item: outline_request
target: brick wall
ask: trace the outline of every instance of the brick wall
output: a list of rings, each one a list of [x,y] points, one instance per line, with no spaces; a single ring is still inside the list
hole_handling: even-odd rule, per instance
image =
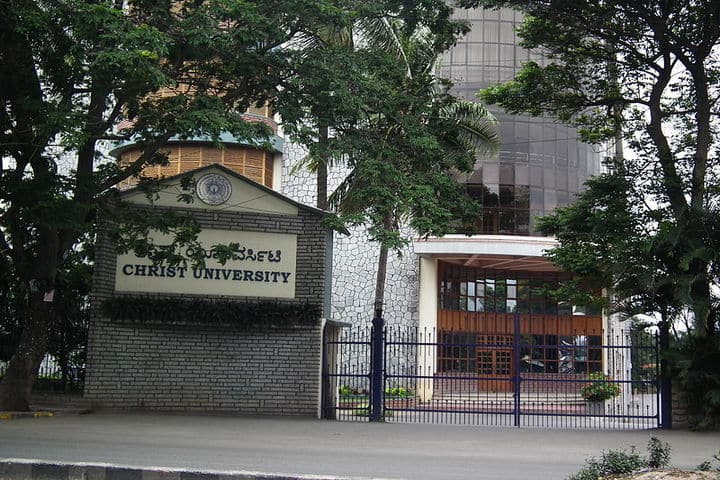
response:
[[[246,329],[225,325],[216,326],[184,324],[163,325],[150,319],[141,325],[113,321],[102,314],[102,302],[114,295],[116,254],[113,245],[101,234],[97,245],[85,393],[85,397],[102,407],[172,411],[198,411],[277,415],[317,415],[319,401],[321,346],[320,318],[315,325],[299,327],[274,327]],[[320,226],[321,214],[312,210],[300,209],[299,216],[266,215],[243,213],[189,211],[204,228],[297,234],[296,298],[278,302],[292,304],[308,302],[322,306],[324,301],[326,240],[326,230]],[[234,297],[232,301],[251,302],[264,299],[250,297]],[[224,297],[203,296],[207,300],[228,300]],[[162,294],[165,299],[174,296]]]
[[[316,415],[318,401],[320,350],[320,328],[293,328],[273,330],[241,331],[220,327],[199,329],[193,326],[151,327],[118,326],[106,321],[95,323],[93,330],[93,355],[85,396],[107,407],[177,411],[208,411],[250,414]]]

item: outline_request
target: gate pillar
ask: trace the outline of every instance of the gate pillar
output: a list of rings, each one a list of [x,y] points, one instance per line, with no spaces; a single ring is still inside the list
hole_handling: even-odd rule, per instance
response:
[[[385,349],[384,334],[384,318],[377,317],[372,320],[371,351],[371,379],[370,399],[371,405],[369,421],[382,421],[383,417],[384,385],[384,353]]]

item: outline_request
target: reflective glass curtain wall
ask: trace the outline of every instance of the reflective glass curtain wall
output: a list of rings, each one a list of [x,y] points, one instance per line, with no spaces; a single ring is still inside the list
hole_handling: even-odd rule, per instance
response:
[[[576,130],[547,118],[534,118],[527,116],[505,114],[497,109],[492,109],[501,124],[502,146],[498,159],[479,159],[474,172],[467,180],[469,192],[483,203],[484,217],[479,233],[535,235],[533,219],[551,212],[554,208],[569,204],[588,177],[600,173],[600,156],[598,148],[578,142]],[[474,100],[478,90],[513,78],[524,62],[531,60],[544,64],[542,56],[519,47],[515,28],[523,19],[519,12],[505,10],[458,10],[457,15],[470,23],[472,29],[443,59],[442,75],[454,80],[456,93],[468,100]]]

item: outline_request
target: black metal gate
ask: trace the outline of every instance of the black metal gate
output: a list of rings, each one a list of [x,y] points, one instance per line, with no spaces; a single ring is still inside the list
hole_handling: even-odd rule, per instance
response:
[[[661,426],[658,337],[646,331],[607,331],[601,336],[544,336],[522,335],[518,327],[513,334],[480,334],[377,325],[373,327],[351,327],[325,335],[325,351],[323,417],[341,420],[383,420],[387,422],[404,422],[529,427],[621,429],[657,428]]]

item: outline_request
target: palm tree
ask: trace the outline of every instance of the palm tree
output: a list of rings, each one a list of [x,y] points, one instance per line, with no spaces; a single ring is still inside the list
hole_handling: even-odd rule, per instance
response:
[[[398,249],[406,242],[399,233],[399,225],[408,224],[421,236],[443,235],[455,227],[461,218],[476,212],[474,201],[467,197],[455,177],[460,172],[471,172],[477,158],[496,154],[500,143],[496,120],[483,105],[458,99],[450,94],[448,83],[436,76],[438,55],[433,36],[424,29],[402,36],[402,25],[388,23],[403,50],[404,64],[398,65],[397,56],[389,55],[379,61],[376,73],[388,93],[375,104],[366,106],[369,114],[364,122],[353,128],[338,133],[340,144],[345,139],[350,146],[346,158],[349,174],[330,197],[330,204],[348,224],[367,224],[371,235],[380,245],[374,304],[374,317],[382,319],[388,254],[390,249]]]
[[[340,51],[343,56],[351,57],[358,47],[388,52],[402,62],[406,63],[405,52],[391,19],[387,16],[374,16],[359,19],[353,25],[322,25],[315,31],[301,36],[296,45],[306,58],[333,51]],[[316,207],[327,211],[328,205],[327,183],[328,168],[333,166],[335,157],[327,152],[330,138],[330,120],[324,116],[328,113],[324,107],[331,103],[323,95],[331,97],[338,93],[333,90],[325,90],[321,92],[313,92],[315,103],[320,106],[311,116],[317,128],[315,150],[311,149],[310,153],[294,166],[292,173],[304,168],[316,173],[317,192]]]

